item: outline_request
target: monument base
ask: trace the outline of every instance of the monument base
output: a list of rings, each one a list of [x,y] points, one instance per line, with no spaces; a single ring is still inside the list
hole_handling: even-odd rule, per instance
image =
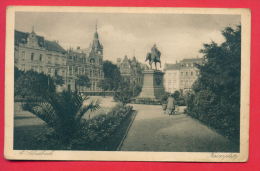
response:
[[[163,81],[163,77],[164,73],[162,71],[156,70],[145,70],[143,71],[144,77],[142,90],[140,94],[137,98],[143,98],[156,99],[160,99],[161,97],[164,93]]]

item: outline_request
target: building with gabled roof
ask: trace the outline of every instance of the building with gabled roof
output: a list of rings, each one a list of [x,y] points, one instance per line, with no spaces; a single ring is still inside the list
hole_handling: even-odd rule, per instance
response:
[[[14,34],[14,43],[15,47],[14,56],[14,63],[17,68],[23,71],[34,70],[32,71],[40,72],[44,73],[53,77],[59,75],[66,79],[66,50],[61,47],[57,41],[53,41],[47,40],[42,36],[37,35],[33,28],[30,33],[26,32],[23,32],[15,30]]]
[[[96,27],[93,40],[88,49],[82,49],[78,46],[76,50],[71,48],[67,50],[63,49],[57,41],[53,41],[47,40],[42,36],[36,34],[33,28],[30,33],[15,30],[15,42],[14,40],[15,47],[15,51],[14,55],[15,61],[15,66],[19,69],[25,71],[31,70],[44,73],[53,77],[56,75],[62,76],[65,82],[63,89],[69,89],[73,91],[76,89],[75,85],[79,75],[86,75],[89,77],[91,84],[91,88],[83,87],[78,87],[80,92],[101,92],[102,90],[98,86],[98,82],[104,78],[103,69],[103,46],[99,40],[98,32]]]
[[[137,61],[136,57],[134,55],[132,59],[127,57],[127,55],[126,54],[122,61],[121,58],[117,58],[117,65],[120,70],[121,75],[125,81],[128,81],[133,84],[137,85],[142,86],[143,82],[143,75],[144,65]]]

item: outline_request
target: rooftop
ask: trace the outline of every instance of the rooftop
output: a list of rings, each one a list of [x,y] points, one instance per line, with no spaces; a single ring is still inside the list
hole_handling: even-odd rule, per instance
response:
[[[57,41],[53,41],[45,40],[43,36],[36,35],[36,39],[37,37],[39,47],[45,48],[46,50],[58,52],[62,53],[66,53],[65,49],[64,49],[59,45]],[[25,44],[27,43],[28,37],[31,34],[27,32],[23,32],[15,30],[15,45],[19,45],[20,43]]]
[[[203,60],[203,58],[187,58],[182,60],[181,59],[180,63],[196,63],[204,61]]]

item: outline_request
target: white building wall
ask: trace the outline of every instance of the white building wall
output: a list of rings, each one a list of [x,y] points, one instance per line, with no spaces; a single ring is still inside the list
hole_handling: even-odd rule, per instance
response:
[[[180,89],[180,71],[178,70],[166,70],[165,73],[164,77],[164,81],[165,91],[170,93],[174,93],[175,91]]]

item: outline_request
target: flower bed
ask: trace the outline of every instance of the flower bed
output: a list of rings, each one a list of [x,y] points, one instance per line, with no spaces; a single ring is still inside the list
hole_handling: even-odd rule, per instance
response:
[[[55,132],[52,128],[44,126],[44,128],[39,128],[37,132],[30,130],[26,130],[26,134],[32,133],[28,135],[30,139],[21,137],[20,134],[23,134],[22,129],[19,133],[20,137],[17,137],[18,134],[15,134],[15,139],[20,138],[19,143],[16,143],[15,148],[20,150],[24,149],[31,150],[29,149],[40,150],[93,150],[112,151],[116,150],[124,135],[127,128],[131,121],[133,112],[132,106],[128,106],[116,105],[110,112],[106,114],[102,114],[94,117],[88,120],[82,118],[80,129],[77,134],[73,138],[70,144],[63,144],[60,140]]]
[[[72,149],[79,149],[83,150],[87,148],[87,149],[94,150],[104,149],[104,141],[105,141],[111,137],[116,131],[120,129],[120,127],[124,121],[128,118],[128,116],[132,114],[132,106],[125,106],[117,105],[116,107],[112,109],[112,111],[107,114],[100,115],[93,118],[89,120],[83,120],[83,126],[81,132],[82,136],[77,139],[74,140],[72,145]]]

